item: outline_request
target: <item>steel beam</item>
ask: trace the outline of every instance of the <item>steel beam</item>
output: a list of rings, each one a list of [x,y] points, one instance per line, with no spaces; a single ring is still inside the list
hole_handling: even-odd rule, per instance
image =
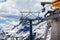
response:
[[[28,20],[30,21],[30,40],[34,40],[33,39],[32,36],[33,38],[32,33],[32,20]]]

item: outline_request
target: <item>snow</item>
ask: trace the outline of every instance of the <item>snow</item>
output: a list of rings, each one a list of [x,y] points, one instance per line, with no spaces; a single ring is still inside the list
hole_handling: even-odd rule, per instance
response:
[[[40,14],[39,12],[39,17],[44,17],[44,14],[47,12],[45,12],[42,14],[41,9],[43,8],[40,3],[42,0],[5,0],[7,1],[3,0],[0,0],[0,25],[1,31],[4,30],[5,34],[7,32],[9,33],[5,35],[6,38],[6,35],[17,36],[21,38],[25,38],[24,39],[28,37],[29,35],[29,29],[27,32],[21,31],[19,34],[17,33],[16,32],[22,29],[24,29],[25,25],[24,26],[21,24],[17,27],[13,29],[12,29],[14,26],[19,24],[19,19],[22,17],[21,12],[22,11],[28,11],[29,12],[30,10],[34,12],[34,11],[38,11],[41,12]],[[44,32],[46,28],[47,24],[47,22],[45,21],[35,26],[33,26],[33,33],[36,33],[36,35],[35,39],[40,38],[42,35],[44,38]],[[38,13],[27,13],[23,13],[23,18],[27,19],[26,18],[32,19],[36,19],[38,17]],[[51,39],[50,38],[49,39],[50,35],[49,33],[47,40]],[[37,23],[39,21],[35,21],[32,23]],[[50,7],[45,10],[48,11]],[[26,24],[27,28],[28,27],[30,26]],[[0,36],[0,40],[2,37],[3,36]],[[7,39],[10,40],[11,40],[11,38]],[[48,1],[50,0],[47,0]],[[3,1],[3,2],[2,3],[2,1]],[[51,29],[50,28],[50,30],[51,30]],[[0,33],[1,33],[1,32],[0,31]],[[3,34],[3,33],[2,32],[2,34]],[[45,0],[44,0],[44,1],[45,1]]]

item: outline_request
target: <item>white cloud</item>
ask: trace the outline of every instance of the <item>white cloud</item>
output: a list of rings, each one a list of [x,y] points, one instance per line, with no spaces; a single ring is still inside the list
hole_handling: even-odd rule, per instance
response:
[[[0,3],[1,7],[0,5],[0,16],[1,14],[8,15],[14,15],[12,16],[17,15],[18,17],[21,13],[19,12],[22,10],[30,10],[28,9],[35,10],[39,10],[39,12],[41,8],[42,10],[42,5],[41,7],[40,2],[41,0],[7,0],[6,2],[2,3]],[[38,2],[36,1],[40,1]]]
[[[0,17],[0,20],[6,20],[6,18],[2,17]]]
[[[10,23],[11,25],[15,25],[19,24],[19,21],[11,21]]]
[[[0,14],[11,15],[18,15],[19,11],[15,8],[15,4],[13,0],[8,0],[4,3],[0,3]]]

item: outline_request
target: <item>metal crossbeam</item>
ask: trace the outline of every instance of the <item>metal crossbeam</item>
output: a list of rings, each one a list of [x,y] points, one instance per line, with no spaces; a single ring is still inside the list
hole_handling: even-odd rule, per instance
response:
[[[37,12],[31,11],[22,11],[19,13],[40,13],[38,10]]]

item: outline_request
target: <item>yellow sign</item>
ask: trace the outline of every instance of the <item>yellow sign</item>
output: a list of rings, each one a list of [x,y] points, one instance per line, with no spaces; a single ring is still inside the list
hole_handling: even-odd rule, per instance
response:
[[[54,10],[58,8],[60,8],[60,1],[58,0],[52,0],[52,9]]]

